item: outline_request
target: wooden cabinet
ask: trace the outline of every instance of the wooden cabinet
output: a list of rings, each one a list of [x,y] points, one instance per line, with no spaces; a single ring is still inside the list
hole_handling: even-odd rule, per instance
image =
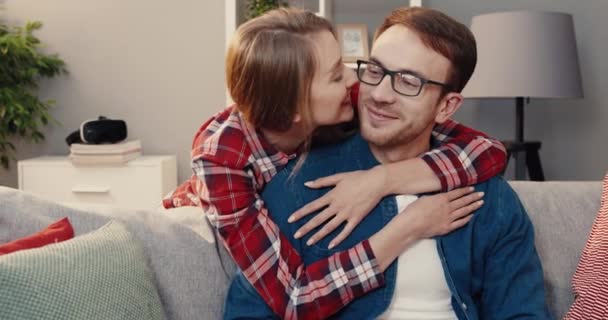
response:
[[[152,209],[160,207],[162,198],[176,188],[177,178],[176,156],[142,156],[123,165],[117,166],[74,166],[67,157],[52,157],[48,156],[18,161],[18,175],[19,189],[50,200],[73,206],[109,206],[138,209]]]

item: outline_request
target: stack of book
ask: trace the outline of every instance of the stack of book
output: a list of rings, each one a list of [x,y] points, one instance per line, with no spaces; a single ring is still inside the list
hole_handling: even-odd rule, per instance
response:
[[[72,163],[76,165],[122,165],[142,155],[142,148],[140,140],[132,140],[123,142],[111,144],[87,144],[73,143],[70,147],[70,155],[69,157]]]

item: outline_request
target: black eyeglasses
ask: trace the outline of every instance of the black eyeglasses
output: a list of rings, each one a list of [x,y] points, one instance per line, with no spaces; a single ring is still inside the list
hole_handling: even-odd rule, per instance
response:
[[[363,83],[375,86],[379,85],[383,80],[386,75],[390,76],[392,88],[395,92],[405,96],[418,96],[425,84],[432,84],[444,87],[445,89],[450,90],[452,87],[446,84],[422,78],[412,73],[406,72],[391,71],[373,62],[361,60],[357,60],[357,75],[359,80]]]

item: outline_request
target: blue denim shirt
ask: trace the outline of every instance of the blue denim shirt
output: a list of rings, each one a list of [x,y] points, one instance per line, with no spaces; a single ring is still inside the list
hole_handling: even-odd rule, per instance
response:
[[[464,227],[445,236],[437,237],[437,247],[446,279],[452,295],[452,305],[458,318],[465,320],[488,319],[551,319],[545,303],[542,267],[535,248],[533,226],[515,193],[502,178],[497,177],[476,186],[476,190],[485,192],[483,207],[476,211],[472,220]],[[298,240],[293,238],[295,231],[315,215],[311,215],[295,223],[286,223],[289,215],[307,203],[325,194],[330,188],[315,190],[306,188],[303,183],[319,177],[348,171],[369,169],[379,164],[359,134],[342,143],[312,151],[299,171],[290,177],[294,163],[276,175],[266,187],[262,195],[271,216],[307,264],[351,247],[382,229],[398,212],[395,197],[385,197],[339,246],[331,250],[327,249],[329,242],[340,232],[339,228],[311,247],[306,246],[306,242],[313,232]],[[242,274],[237,273],[230,287],[226,301],[224,319],[278,319]],[[355,300],[334,315],[334,319],[374,319],[387,309],[394,293],[398,261],[394,261],[384,273],[386,286]]]

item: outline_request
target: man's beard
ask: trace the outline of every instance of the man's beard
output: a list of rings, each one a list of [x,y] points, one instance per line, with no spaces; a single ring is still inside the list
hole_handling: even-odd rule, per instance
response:
[[[367,125],[361,126],[361,133],[364,139],[369,143],[379,148],[386,149],[386,148],[401,147],[410,144],[420,136],[426,128],[421,126],[419,127],[409,124],[399,130],[384,131],[371,129]]]
[[[414,118],[401,118],[392,123],[387,127],[381,125],[377,127],[372,126],[372,122],[367,111],[358,110],[359,112],[360,131],[363,138],[369,143],[379,148],[385,149],[406,147],[416,142],[417,139],[421,139],[423,135],[426,143],[427,129],[429,134],[435,124],[435,113],[429,113],[421,115],[408,115]],[[368,100],[360,101],[361,104],[359,109],[366,108],[366,105],[374,103]],[[401,115],[402,117],[407,115]]]
[[[431,113],[421,119],[416,120],[412,119],[401,119],[395,121],[401,121],[398,123],[394,123],[386,127],[387,126],[373,127],[368,115],[359,115],[360,127],[361,134],[364,139],[375,146],[383,149],[396,147],[399,148],[409,145],[414,142],[422,136],[427,134],[426,132],[436,124]]]

